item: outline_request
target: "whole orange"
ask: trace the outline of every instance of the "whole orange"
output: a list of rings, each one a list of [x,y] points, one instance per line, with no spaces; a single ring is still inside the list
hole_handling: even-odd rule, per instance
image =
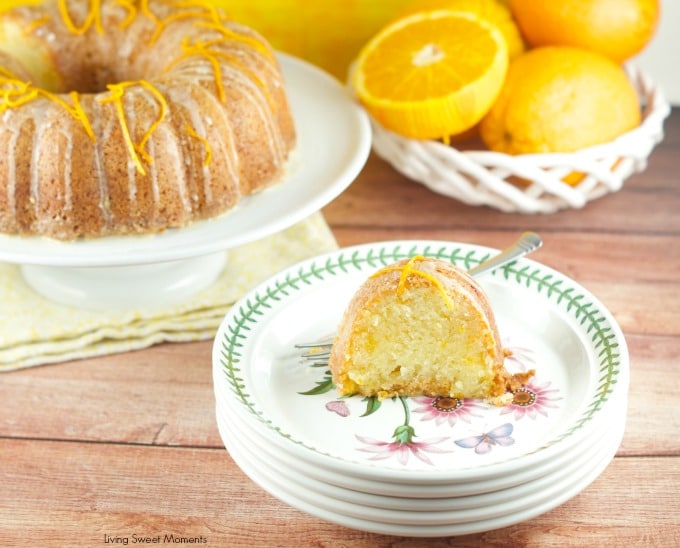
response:
[[[510,154],[568,152],[607,142],[639,125],[641,114],[637,93],[621,66],[601,54],[568,46],[545,46],[529,50],[511,63],[501,92],[491,109],[481,121],[480,134],[486,146],[493,150]]]
[[[509,0],[510,9],[522,32],[525,39],[530,46],[555,45],[568,45],[586,48],[603,54],[617,62],[622,62],[640,52],[652,38],[656,29],[660,15],[659,0]]]

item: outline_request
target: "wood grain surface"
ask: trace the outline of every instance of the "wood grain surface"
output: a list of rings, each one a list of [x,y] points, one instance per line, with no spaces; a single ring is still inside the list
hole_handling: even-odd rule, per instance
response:
[[[211,376],[211,342],[157,345],[146,350],[4,373],[0,378],[0,546],[109,546],[125,536],[130,544],[171,535],[205,546],[607,546],[680,546],[680,382],[680,137],[680,110],[674,109],[666,124],[666,139],[652,152],[647,170],[628,179],[622,191],[592,202],[584,208],[547,215],[506,214],[488,208],[471,207],[436,194],[402,176],[373,155],[354,185],[323,210],[340,246],[391,239],[439,239],[504,248],[520,231],[531,229],[541,233],[545,245],[531,257],[570,276],[597,296],[614,315],[626,335],[631,358],[631,383],[626,434],[615,459],[595,482],[563,505],[530,521],[486,533],[438,539],[415,539],[381,536],[328,523],[285,505],[253,483],[233,462],[217,434]]]

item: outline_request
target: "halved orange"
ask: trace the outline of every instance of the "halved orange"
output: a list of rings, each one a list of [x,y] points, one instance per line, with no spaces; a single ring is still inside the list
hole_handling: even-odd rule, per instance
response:
[[[444,10],[417,13],[391,23],[370,40],[359,53],[352,76],[352,84],[359,100],[376,121],[386,128],[404,136],[417,139],[442,139],[447,142],[450,135],[458,134],[474,126],[491,107],[503,84],[508,64],[507,45],[500,31],[474,13]]]
[[[506,42],[510,60],[514,59],[526,49],[521,33],[505,0],[416,0],[397,12],[395,19],[419,12],[445,10],[474,13],[500,30]]]

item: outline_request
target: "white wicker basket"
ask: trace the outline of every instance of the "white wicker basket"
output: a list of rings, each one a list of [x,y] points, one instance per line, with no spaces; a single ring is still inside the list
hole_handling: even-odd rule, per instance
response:
[[[663,138],[663,122],[670,112],[670,107],[661,89],[655,85],[649,77],[630,64],[626,69],[629,77],[637,89],[643,109],[643,119],[641,125],[610,142],[571,153],[562,153],[511,155],[488,151],[462,151],[437,141],[416,140],[403,137],[387,130],[372,119],[374,151],[404,175],[425,185],[433,191],[456,199],[471,205],[487,205],[506,212],[535,213],[552,213],[561,209],[582,207],[589,201],[622,188],[624,180],[634,173],[646,169],[648,155]],[[581,182],[573,187],[560,180],[573,170],[587,174]],[[510,182],[515,176],[532,182],[523,188]]]

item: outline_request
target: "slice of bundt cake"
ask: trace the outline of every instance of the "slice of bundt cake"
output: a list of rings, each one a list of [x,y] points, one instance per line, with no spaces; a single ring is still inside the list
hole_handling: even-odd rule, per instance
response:
[[[534,371],[512,376],[504,368],[504,356],[494,316],[487,297],[477,282],[463,270],[443,260],[415,256],[383,268],[366,280],[354,296],[345,313],[333,344],[329,363],[335,385],[341,394],[386,397],[423,395],[496,399],[526,382]]]

